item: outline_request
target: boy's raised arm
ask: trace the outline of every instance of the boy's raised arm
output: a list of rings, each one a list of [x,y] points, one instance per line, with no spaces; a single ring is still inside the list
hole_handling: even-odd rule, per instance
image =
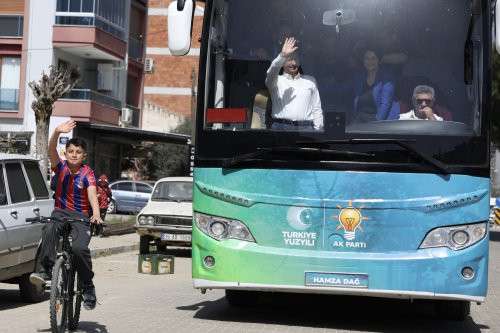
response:
[[[63,123],[56,127],[50,138],[49,143],[49,155],[51,167],[55,167],[59,162],[59,155],[57,151],[57,145],[58,139],[60,134],[67,133],[71,132],[76,126],[76,122],[74,120],[70,120],[64,123]]]

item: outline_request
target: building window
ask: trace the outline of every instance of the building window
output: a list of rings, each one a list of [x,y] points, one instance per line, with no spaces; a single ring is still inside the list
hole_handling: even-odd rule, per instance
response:
[[[10,15],[0,15],[0,37],[23,37],[23,16],[15,15],[14,16]]]
[[[20,64],[21,60],[20,57],[4,57],[0,59],[0,110],[5,111],[5,110],[9,111],[18,110],[19,102],[20,71]]]

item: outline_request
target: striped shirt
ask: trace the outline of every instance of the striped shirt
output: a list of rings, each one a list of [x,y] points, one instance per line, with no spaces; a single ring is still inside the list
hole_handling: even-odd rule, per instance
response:
[[[76,211],[88,216],[91,209],[87,190],[89,186],[96,186],[95,176],[93,170],[87,165],[82,165],[74,175],[68,166],[66,161],[60,160],[57,166],[53,170],[55,174],[52,180],[55,191],[54,200],[55,198],[55,208],[64,209],[72,211]]]

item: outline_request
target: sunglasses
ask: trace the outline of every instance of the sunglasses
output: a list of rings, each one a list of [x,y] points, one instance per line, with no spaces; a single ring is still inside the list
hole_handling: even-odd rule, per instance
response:
[[[432,104],[433,102],[433,100],[431,99],[416,99],[417,104],[419,104],[419,105],[424,103],[424,102],[428,105]]]
[[[298,68],[298,65],[287,65],[284,67],[292,69]]]

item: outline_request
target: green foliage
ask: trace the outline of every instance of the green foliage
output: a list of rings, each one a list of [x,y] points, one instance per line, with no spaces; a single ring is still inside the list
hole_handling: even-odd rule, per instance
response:
[[[188,147],[184,145],[161,143],[153,145],[152,157],[150,165],[150,171],[154,179],[159,179],[164,177],[183,176],[188,175],[188,162],[189,156]],[[172,131],[175,133],[191,135],[192,121],[187,120]]]

